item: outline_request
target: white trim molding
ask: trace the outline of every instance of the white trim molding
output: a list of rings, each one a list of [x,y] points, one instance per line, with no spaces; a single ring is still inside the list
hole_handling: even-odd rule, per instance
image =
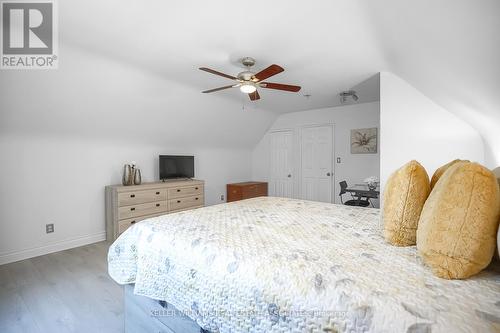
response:
[[[56,242],[46,245],[23,250],[0,254],[0,265],[6,264],[39,256],[65,250],[90,244],[106,240],[106,232],[104,231],[99,233],[91,235],[83,236],[65,240]]]

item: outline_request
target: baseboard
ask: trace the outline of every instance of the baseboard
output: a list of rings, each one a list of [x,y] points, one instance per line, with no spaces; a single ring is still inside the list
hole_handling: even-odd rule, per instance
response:
[[[0,265],[6,264],[39,256],[65,250],[90,244],[106,240],[106,232],[101,232],[96,234],[84,236],[66,240],[56,242],[51,244],[24,250],[11,252],[10,253],[0,254]]]

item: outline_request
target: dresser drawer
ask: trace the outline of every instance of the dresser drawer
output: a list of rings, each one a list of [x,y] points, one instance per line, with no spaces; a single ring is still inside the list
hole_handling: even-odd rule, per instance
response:
[[[226,189],[227,187],[227,202],[229,202],[241,200],[268,195],[268,184],[264,182],[244,182],[240,183],[227,184]]]
[[[192,208],[205,205],[204,204],[204,197],[205,196],[202,195],[198,196],[186,197],[169,200],[169,210],[171,211],[175,211],[184,209],[188,208]]]
[[[247,186],[242,188],[242,197],[245,198],[252,198],[256,196],[257,196],[257,192],[258,190],[257,185],[250,185],[252,186]]]
[[[250,198],[262,196],[267,196],[267,184],[256,184],[254,185],[246,186],[242,188],[242,194],[243,198]]]
[[[118,234],[119,234],[123,233],[126,229],[138,222],[149,218],[160,216],[166,214],[166,212],[161,212],[163,213],[160,213],[149,215],[132,218],[128,219],[120,220],[118,223]]]
[[[180,198],[190,196],[198,196],[203,195],[203,186],[199,185],[198,185],[193,186],[181,187],[176,188],[172,188],[168,190],[168,197],[169,199]]]
[[[127,206],[139,204],[143,203],[159,201],[166,200],[167,193],[167,189],[154,189],[152,190],[146,190],[118,193],[118,205],[119,207],[123,206]]]
[[[238,186],[234,186],[229,184],[227,186],[227,202],[242,200],[242,187]]]
[[[156,202],[146,203],[129,206],[119,207],[118,210],[118,218],[119,220],[131,218],[140,216],[149,215],[162,212],[166,212],[168,210],[166,201],[162,201],[160,202]]]

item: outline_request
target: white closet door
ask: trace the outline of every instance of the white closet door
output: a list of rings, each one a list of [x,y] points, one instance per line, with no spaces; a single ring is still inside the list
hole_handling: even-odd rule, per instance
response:
[[[270,151],[271,155],[270,160],[271,173],[270,171],[269,194],[272,196],[283,197],[287,197],[291,198],[293,195],[293,184],[292,165],[293,161],[292,154],[292,140],[293,136],[291,131],[280,131],[278,132],[274,132],[270,134]]]
[[[332,125],[321,125],[323,126],[306,127],[302,128],[301,133],[301,188],[300,190],[302,199],[333,203],[332,197],[333,183],[333,129]]]

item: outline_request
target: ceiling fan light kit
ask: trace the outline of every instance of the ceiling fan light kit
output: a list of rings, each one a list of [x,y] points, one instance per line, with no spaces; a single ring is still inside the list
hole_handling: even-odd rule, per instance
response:
[[[281,66],[274,64],[257,73],[252,72],[250,69],[255,63],[255,59],[250,57],[246,57],[241,60],[242,64],[247,67],[247,70],[240,72],[236,77],[226,74],[204,67],[199,68],[200,70],[236,81],[236,84],[203,91],[203,93],[209,93],[226,89],[239,87],[241,92],[248,94],[251,101],[260,100],[260,96],[258,92],[258,88],[262,88],[286,91],[291,92],[298,92],[302,88],[299,86],[289,85],[276,83],[262,82],[270,77],[285,71]]]
[[[245,83],[240,86],[240,91],[243,93],[247,93],[247,94],[255,92],[257,89],[254,84]]]

